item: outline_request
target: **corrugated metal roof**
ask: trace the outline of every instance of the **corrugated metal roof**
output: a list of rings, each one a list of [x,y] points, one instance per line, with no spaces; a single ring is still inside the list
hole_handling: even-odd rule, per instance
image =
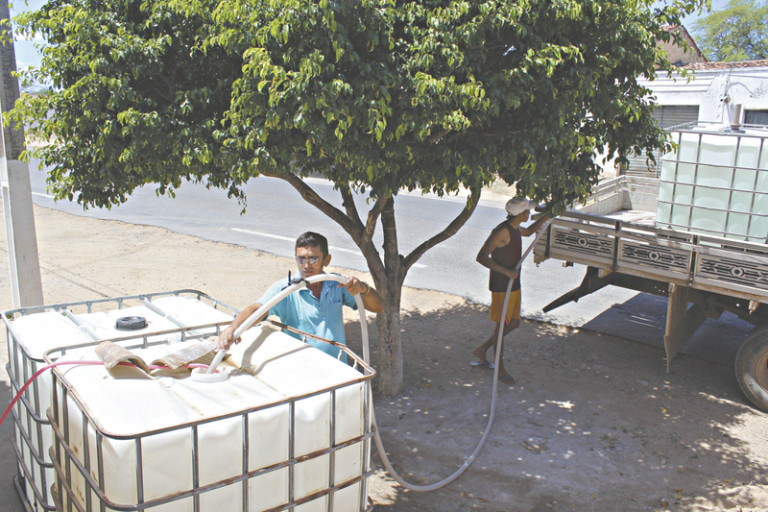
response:
[[[728,62],[724,61],[714,62],[707,62],[693,63],[685,66],[685,68],[691,68],[697,70],[720,69],[718,70],[727,69],[737,69],[735,68],[743,69],[768,68],[768,59],[763,59],[761,60],[742,61]]]

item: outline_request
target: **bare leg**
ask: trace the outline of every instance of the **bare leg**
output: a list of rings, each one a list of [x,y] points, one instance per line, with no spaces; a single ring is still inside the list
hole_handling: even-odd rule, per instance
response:
[[[472,352],[481,361],[486,361],[485,357],[487,350],[496,344],[498,340],[499,334],[500,323],[496,321],[493,334]],[[504,361],[503,354],[504,342],[503,338],[499,348],[499,379],[512,384],[514,380],[504,367]],[[504,326],[504,337],[519,326],[519,319],[513,318],[509,323]]]
[[[474,355],[481,361],[486,361],[486,353],[490,347],[494,345],[498,339],[500,322],[496,322],[494,325],[494,330],[492,335],[478,347],[473,351],[473,355]]]

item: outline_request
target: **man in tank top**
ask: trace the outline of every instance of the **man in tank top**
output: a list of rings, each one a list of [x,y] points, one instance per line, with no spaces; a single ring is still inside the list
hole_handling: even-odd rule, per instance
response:
[[[310,284],[285,297],[258,320],[263,320],[268,314],[278,316],[283,324],[313,335],[346,344],[343,319],[343,305],[357,310],[354,295],[361,294],[365,310],[377,313],[383,311],[384,306],[381,297],[373,287],[355,277],[351,277],[344,284],[333,281],[323,281]],[[295,249],[295,258],[301,278],[305,279],[322,273],[331,260],[327,240],[323,235],[307,231],[296,240]],[[234,332],[239,326],[266,303],[288,286],[287,280],[283,279],[272,284],[258,301],[246,308],[235,316],[233,321],[219,336],[219,348],[228,349],[233,342],[237,343],[240,339],[234,339]],[[304,337],[307,343],[337,358],[341,350],[337,347],[309,337]],[[303,339],[300,335],[289,331],[285,332],[299,339]]]
[[[521,257],[522,247],[522,236],[529,236],[537,232],[546,220],[547,216],[543,216],[527,228],[520,225],[530,219],[530,209],[534,207],[535,203],[526,199],[516,197],[506,202],[507,219],[495,227],[477,254],[476,261],[490,270],[489,286],[491,297],[490,320],[495,323],[493,334],[472,352],[480,360],[474,364],[492,368],[491,364],[486,358],[486,353],[498,340],[502,313],[507,287],[510,279],[514,280],[512,285],[506,313],[503,334],[505,336],[519,326],[521,305],[520,271],[515,269]],[[499,348],[500,354],[499,379],[508,384],[514,384],[514,378],[504,369],[503,341]]]

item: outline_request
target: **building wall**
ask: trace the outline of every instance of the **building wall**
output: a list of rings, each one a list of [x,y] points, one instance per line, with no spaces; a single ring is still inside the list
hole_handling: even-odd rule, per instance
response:
[[[736,68],[723,72],[713,78],[707,91],[701,96],[699,120],[709,122],[732,124],[737,121],[741,123],[742,119],[733,119],[735,105],[741,105],[743,110],[768,110],[768,68],[754,69],[753,70]]]
[[[698,63],[687,66],[684,73],[671,76],[661,76],[651,81],[647,79],[643,85],[651,90],[658,108],[656,116],[662,127],[667,128],[681,122],[696,121],[714,123],[731,124],[743,122],[745,111],[753,111],[752,119],[764,119],[763,112],[768,112],[768,61]],[[644,155],[631,158],[630,166],[626,169],[620,169],[621,173],[649,174]],[[742,105],[742,114],[740,119],[734,119],[735,105]]]

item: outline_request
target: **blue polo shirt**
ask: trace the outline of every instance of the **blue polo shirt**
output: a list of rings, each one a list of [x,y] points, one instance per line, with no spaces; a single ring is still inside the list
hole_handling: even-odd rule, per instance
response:
[[[324,281],[319,300],[308,288],[303,288],[288,295],[270,309],[269,314],[278,316],[281,322],[299,330],[341,343],[346,344],[342,309],[344,305],[357,310],[355,299],[344,287],[339,287],[339,283],[335,281]],[[272,284],[257,302],[264,305],[286,287],[286,280],[284,279]],[[323,342],[307,337],[305,341],[309,344],[337,358],[341,350]],[[300,335],[288,331],[287,333],[298,339],[303,339]]]

